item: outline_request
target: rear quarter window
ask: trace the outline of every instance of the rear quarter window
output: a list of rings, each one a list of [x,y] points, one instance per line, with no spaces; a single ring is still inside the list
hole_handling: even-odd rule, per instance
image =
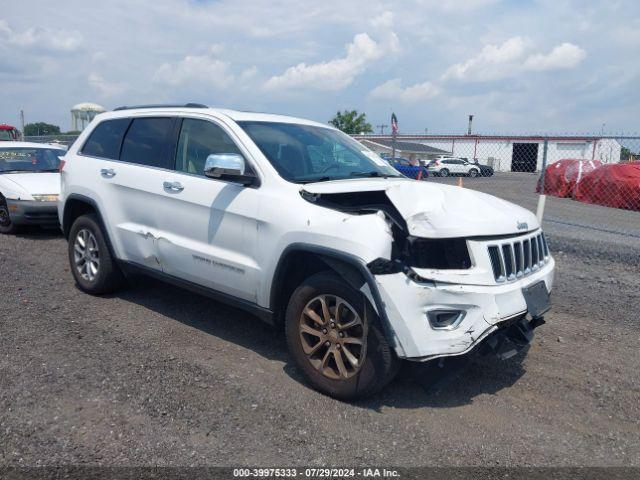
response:
[[[88,138],[83,147],[81,153],[85,155],[116,160],[118,159],[124,135],[128,127],[130,122],[129,118],[106,120],[97,125]]]

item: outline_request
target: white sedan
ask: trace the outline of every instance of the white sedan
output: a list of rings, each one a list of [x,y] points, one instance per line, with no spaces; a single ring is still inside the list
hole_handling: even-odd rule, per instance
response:
[[[59,222],[57,215],[57,201],[60,189],[60,176],[59,172],[60,158],[67,153],[63,146],[56,145],[22,142],[2,142],[0,146],[0,234],[14,233],[20,225],[37,225],[53,227],[59,227]]]

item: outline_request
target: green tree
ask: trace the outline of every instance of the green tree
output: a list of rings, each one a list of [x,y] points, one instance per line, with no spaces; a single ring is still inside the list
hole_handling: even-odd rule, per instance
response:
[[[27,136],[52,135],[59,135],[61,132],[59,126],[50,124],[43,122],[39,122],[35,123],[29,123],[25,125],[24,130],[24,135]]]
[[[372,133],[373,131],[372,125],[366,121],[366,114],[362,113],[359,114],[355,109],[350,111],[346,110],[342,112],[337,112],[335,116],[329,122],[329,123],[345,133],[349,134]]]
[[[636,152],[634,152],[630,149],[627,147],[622,147],[621,149],[621,153],[620,160],[623,162],[631,162],[636,160],[640,155],[640,153]]]

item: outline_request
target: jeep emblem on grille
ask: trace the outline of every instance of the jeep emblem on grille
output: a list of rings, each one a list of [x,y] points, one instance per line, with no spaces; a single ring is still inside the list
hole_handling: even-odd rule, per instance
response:
[[[520,230],[528,230],[528,224],[525,222],[517,222],[517,229]]]

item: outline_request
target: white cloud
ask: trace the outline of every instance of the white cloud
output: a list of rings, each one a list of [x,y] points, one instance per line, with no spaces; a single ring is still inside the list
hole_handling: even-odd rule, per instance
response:
[[[21,32],[17,32],[11,28],[8,22],[4,20],[0,20],[0,42],[18,48],[33,49],[45,52],[72,52],[79,49],[83,40],[82,35],[76,32],[71,32],[64,30],[44,28],[45,27],[33,27]]]
[[[265,84],[265,89],[272,90],[290,88],[311,88],[328,91],[336,91],[341,90],[352,84],[355,78],[364,72],[369,65],[383,56],[391,52],[396,52],[399,48],[399,42],[395,33],[391,32],[384,44],[378,43],[365,33],[355,35],[352,42],[346,46],[347,52],[346,57],[309,65],[302,63],[287,69],[283,74],[271,77]]]
[[[394,21],[394,13],[390,11],[386,11],[371,20],[371,25],[377,28],[389,28],[393,25]]]
[[[586,51],[576,45],[569,43],[564,43],[557,46],[548,54],[535,54],[528,57],[524,64],[524,68],[528,70],[543,71],[574,68],[580,64],[586,57]]]
[[[229,63],[219,59],[209,54],[203,55],[187,55],[180,61],[176,63],[163,63],[156,71],[153,77],[153,81],[171,86],[196,85],[209,86],[215,88],[224,88],[230,85],[234,79],[233,75],[229,71]],[[219,48],[214,48],[213,52],[219,52]]]
[[[470,12],[493,5],[502,1],[500,0],[417,0],[417,3],[424,8],[439,10],[450,13]]]
[[[398,100],[404,103],[410,103],[423,101],[433,98],[439,94],[440,90],[437,86],[430,82],[425,82],[406,87],[402,87],[402,83],[401,79],[397,78],[386,82],[373,89],[369,95],[373,98],[383,100]]]
[[[88,77],[88,83],[97,93],[103,97],[109,97],[117,95],[122,93],[125,89],[124,85],[120,83],[112,83],[107,81],[100,75],[96,73],[90,73]]]
[[[508,39],[500,45],[490,44],[483,47],[479,54],[462,63],[455,64],[447,69],[443,76],[443,80],[453,79],[462,80],[473,80],[484,81],[502,77],[509,73],[511,64],[523,57],[527,46],[528,40],[520,36],[516,36]]]
[[[442,77],[443,80],[475,81],[487,81],[516,76],[525,71],[543,71],[574,68],[579,65],[586,56],[586,52],[582,48],[570,43],[563,43],[553,48],[548,54],[534,53],[527,54],[532,42],[527,38],[515,36],[498,45],[492,44],[484,46],[480,53],[464,62],[455,64],[447,69]]]
[[[258,68],[256,66],[252,66],[242,71],[240,75],[240,79],[244,81],[250,80],[256,76],[258,72]]]
[[[502,0],[407,0],[403,2],[326,0],[301,4],[298,0],[207,0],[162,0],[151,9],[144,0],[116,0],[107,2],[22,0],[13,2],[0,13],[0,91],[7,93],[0,100],[0,118],[12,119],[23,108],[31,118],[58,123],[67,122],[68,107],[81,101],[132,104],[190,100],[236,108],[278,112],[325,121],[339,108],[365,109],[372,123],[383,122],[393,98],[405,132],[425,128],[454,129],[470,110],[477,114],[479,127],[497,131],[506,129],[593,130],[606,121],[607,125],[620,130],[633,123],[638,111],[634,87],[640,68],[632,59],[640,38],[636,4],[631,0],[591,0],[587,9],[577,0],[513,2]],[[364,62],[350,56],[346,46],[362,31],[384,54],[364,55]],[[293,82],[302,93],[325,90],[335,94],[280,95],[260,89],[272,78]],[[542,112],[550,106],[562,105],[553,123],[547,122]],[[576,49],[554,50],[565,42],[572,42],[588,55],[583,59]],[[435,92],[429,81],[442,91],[430,100],[412,101],[408,98],[427,98]],[[546,72],[565,67],[553,80]],[[520,50],[517,41],[505,43],[505,39],[522,38]],[[589,74],[586,79],[582,70],[589,62]],[[114,84],[126,90],[115,94]],[[284,76],[290,66],[292,77]]]

